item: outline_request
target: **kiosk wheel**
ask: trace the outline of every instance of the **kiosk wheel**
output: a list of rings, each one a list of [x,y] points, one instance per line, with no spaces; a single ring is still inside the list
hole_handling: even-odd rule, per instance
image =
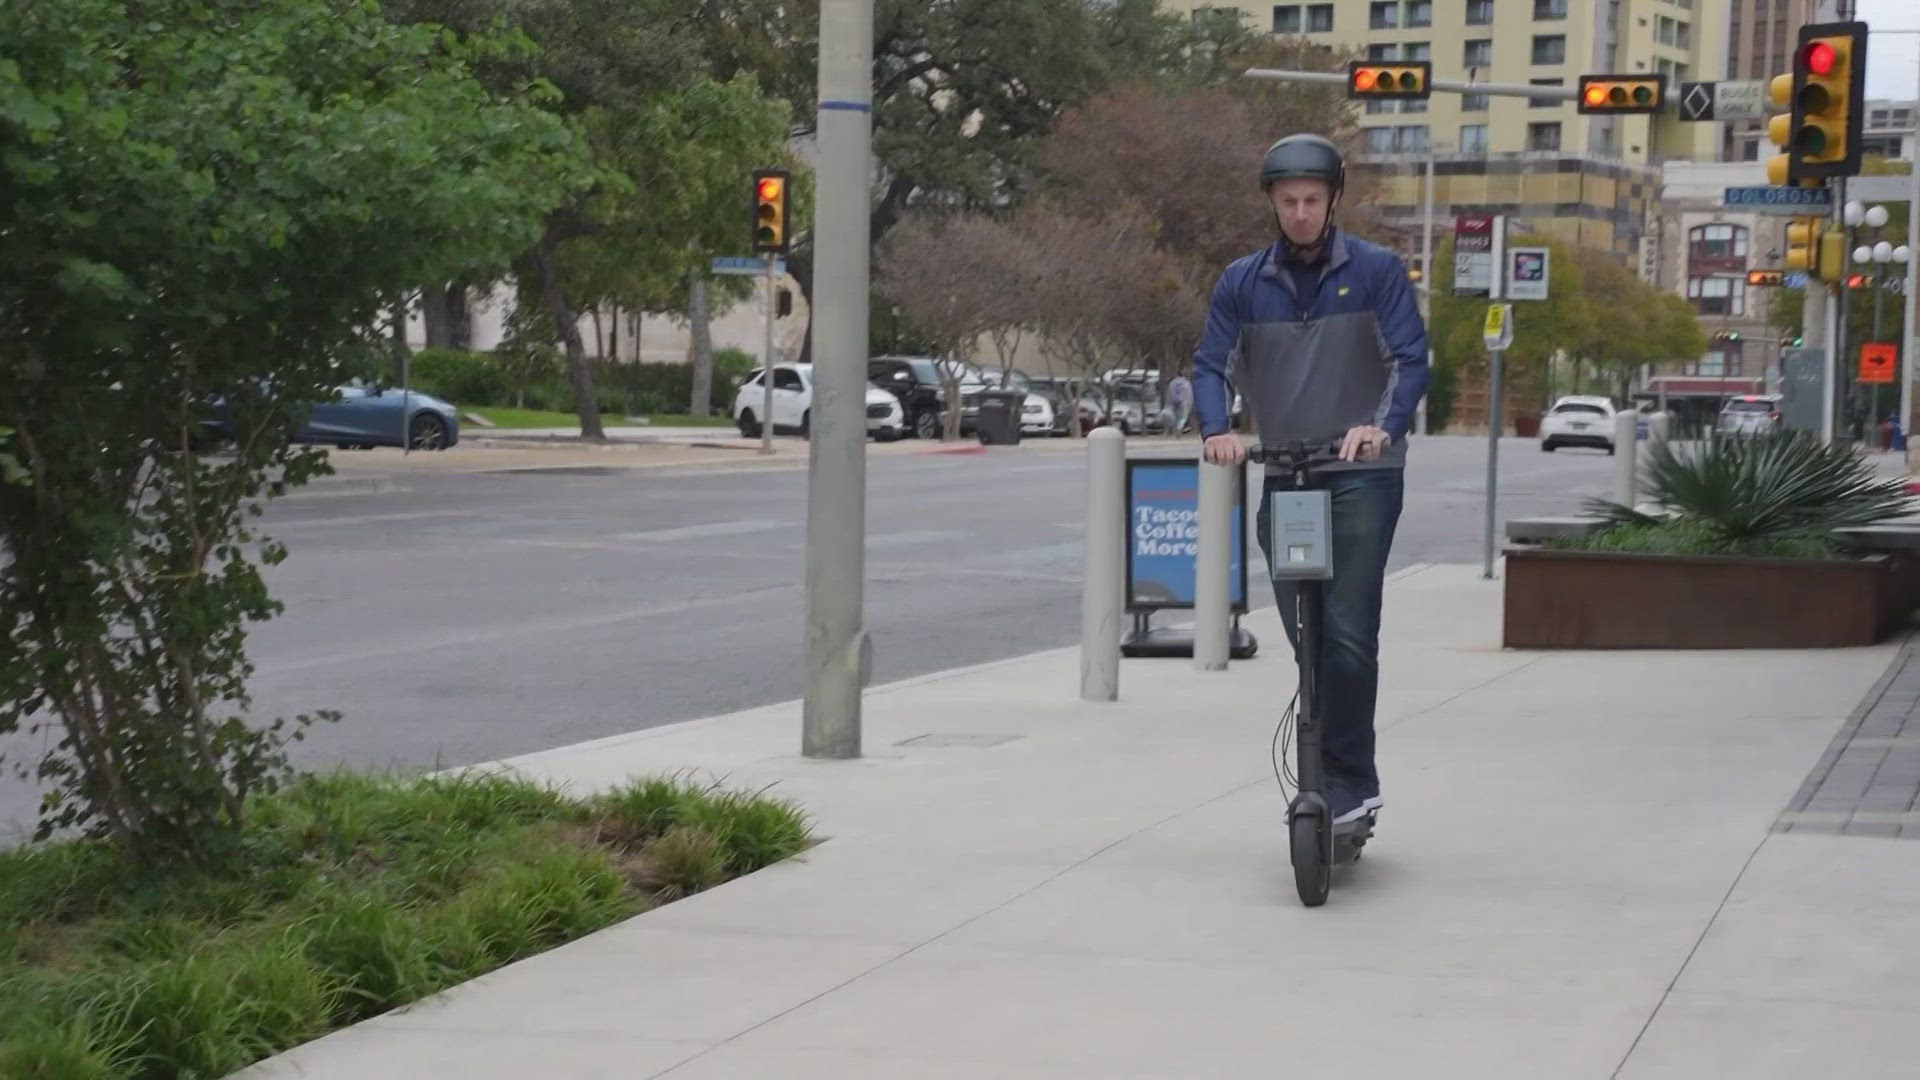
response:
[[[1329,893],[1331,872],[1330,853],[1322,835],[1321,818],[1310,813],[1293,817],[1290,827],[1291,858],[1297,892],[1302,903],[1310,908],[1324,905]]]

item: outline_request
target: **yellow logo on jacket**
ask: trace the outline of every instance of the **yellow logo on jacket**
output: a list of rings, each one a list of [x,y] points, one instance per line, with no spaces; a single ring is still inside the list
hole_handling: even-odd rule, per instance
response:
[[[1349,294],[1351,287],[1343,286],[1338,289],[1337,295],[1343,297]]]

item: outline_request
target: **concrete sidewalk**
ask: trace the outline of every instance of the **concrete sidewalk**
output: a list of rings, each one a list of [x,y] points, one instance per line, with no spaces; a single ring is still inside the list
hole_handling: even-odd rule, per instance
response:
[[[252,1077],[642,1078],[1231,1078],[1307,1076],[1446,1078],[1909,1076],[1919,1058],[1920,927],[1909,914],[1920,880],[1920,843],[1772,830],[1864,694],[1882,680],[1900,646],[1815,653],[1512,653],[1497,648],[1500,589],[1467,567],[1429,567],[1398,574],[1387,595],[1380,747],[1387,803],[1376,840],[1320,910],[1302,909],[1293,894],[1269,740],[1294,678],[1273,616],[1251,618],[1263,652],[1221,674],[1196,674],[1187,661],[1126,661],[1119,704],[1078,703],[1076,653],[1056,652],[874,690],[868,698],[864,760],[816,763],[798,757],[799,707],[786,704],[533,755],[511,763],[526,772],[595,787],[638,773],[702,768],[745,786],[770,783],[814,812],[826,842],[804,856],[482,978],[441,998],[324,1038],[246,1073]]]

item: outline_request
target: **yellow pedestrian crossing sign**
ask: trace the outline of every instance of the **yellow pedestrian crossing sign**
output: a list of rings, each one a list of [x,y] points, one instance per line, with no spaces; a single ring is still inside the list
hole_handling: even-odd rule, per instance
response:
[[[1483,331],[1483,341],[1489,350],[1501,350],[1510,346],[1513,338],[1512,315],[1511,304],[1497,303],[1488,306]]]

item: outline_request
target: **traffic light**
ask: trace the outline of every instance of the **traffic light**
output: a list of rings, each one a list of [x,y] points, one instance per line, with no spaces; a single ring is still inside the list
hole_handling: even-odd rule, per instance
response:
[[[1846,287],[1850,289],[1863,289],[1868,287],[1868,276],[1864,274],[1852,274],[1847,277],[1846,282]]]
[[[1593,74],[1578,76],[1577,112],[1583,114],[1650,114],[1658,112],[1663,107],[1667,77],[1663,74]]]
[[[1784,272],[1776,270],[1750,270],[1747,276],[1747,282],[1749,286],[1762,287],[1777,287],[1784,284]]]
[[[789,174],[783,170],[761,170],[753,174],[755,216],[753,253],[783,255],[788,251],[789,195]]]
[[[1347,97],[1351,99],[1382,100],[1424,100],[1430,98],[1431,65],[1429,61],[1375,62],[1364,61],[1349,61]]]
[[[1813,186],[1828,178],[1858,175],[1861,165],[1868,24],[1854,21],[1806,25],[1800,29],[1791,75],[1777,76],[1770,85],[1770,96],[1775,106],[1789,111],[1769,120],[1769,138],[1787,152],[1769,162],[1768,177],[1775,185],[1798,181]]]
[[[1832,284],[1840,281],[1844,267],[1844,231],[1831,226],[1823,217],[1793,218],[1787,226],[1787,251],[1785,259],[1788,269],[1806,272],[1811,280]]]

